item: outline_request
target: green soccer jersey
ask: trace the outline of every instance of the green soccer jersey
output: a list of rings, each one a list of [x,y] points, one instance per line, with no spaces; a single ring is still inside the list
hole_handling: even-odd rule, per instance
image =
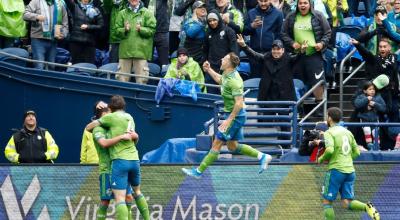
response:
[[[308,46],[306,50],[306,55],[311,55],[315,53],[316,52],[315,47],[316,44],[314,32],[311,23],[311,19],[312,17],[310,12],[306,16],[302,16],[299,12],[296,16],[296,20],[294,26],[294,40],[301,45],[302,43],[306,41]]]
[[[326,148],[324,153],[319,159],[320,162],[325,160],[329,160],[329,164],[328,166],[329,170],[336,169],[343,173],[351,173],[355,171],[353,164],[353,159],[357,158],[360,154],[357,144],[351,132],[345,128],[341,126],[333,126],[324,133],[325,145]]]
[[[224,111],[228,112],[232,112],[235,102],[235,97],[238,96],[243,96],[243,91],[244,87],[243,85],[243,81],[238,72],[236,70],[232,72],[227,74],[223,74],[221,80],[222,81],[221,86],[221,94],[223,99],[224,105]]]
[[[135,126],[134,121],[131,115],[123,111],[117,111],[112,113],[111,113],[104,116],[99,119],[101,126],[109,130],[110,134],[110,139],[115,137],[123,134],[127,132],[135,130]],[[138,152],[136,148],[135,143],[131,140],[123,140],[109,148],[109,150],[111,159],[114,160],[114,159],[135,160],[139,160]]]
[[[111,159],[110,157],[108,148],[104,148],[99,145],[98,140],[102,138],[108,139],[107,130],[100,126],[97,126],[97,127],[93,129],[93,133],[94,144],[98,155],[99,161],[99,172],[100,174],[107,173],[111,173]]]

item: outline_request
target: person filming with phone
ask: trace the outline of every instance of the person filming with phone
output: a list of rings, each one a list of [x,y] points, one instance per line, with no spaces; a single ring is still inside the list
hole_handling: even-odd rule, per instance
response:
[[[250,35],[250,42],[249,47],[255,51],[255,52],[263,54],[271,51],[273,41],[280,38],[280,33],[283,21],[283,13],[272,5],[270,0],[258,0],[258,5],[254,8],[249,11],[245,20],[245,27],[243,33],[245,35]],[[262,63],[250,60],[251,72],[251,77],[260,77],[261,75]]]

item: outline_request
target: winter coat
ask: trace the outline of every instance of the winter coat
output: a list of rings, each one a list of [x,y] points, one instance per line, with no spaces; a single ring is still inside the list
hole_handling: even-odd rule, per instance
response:
[[[259,6],[249,11],[245,24],[244,35],[251,35],[250,42],[250,47],[258,52],[265,52],[270,51],[273,40],[280,39],[280,34],[283,21],[283,16],[282,12],[271,5],[266,11],[261,10]],[[261,16],[263,22],[262,26],[255,29],[251,27],[251,23],[255,20],[256,16]]]
[[[203,59],[203,46],[205,38],[206,29],[204,24],[200,21],[189,19],[183,26],[183,31],[185,32],[186,36],[184,44],[184,46],[188,51],[188,55],[194,59],[195,61],[200,63]]]
[[[119,49],[119,59],[127,59],[131,58],[142,59],[150,60],[152,58],[153,44],[153,37],[155,33],[156,20],[153,14],[140,3],[139,9],[137,13],[134,13],[130,8],[126,8],[121,11],[117,16],[116,21],[116,29],[117,37],[121,39]],[[130,22],[130,31],[125,31],[125,22]],[[140,31],[136,31],[136,24],[140,22],[141,26]]]
[[[85,11],[82,9],[78,3],[75,3],[71,0],[67,0],[66,2],[70,11],[71,11],[73,19],[73,23],[70,27],[70,36],[69,40],[72,42],[76,42],[85,43],[89,45],[94,46],[96,42],[96,36],[101,29],[103,28],[104,24],[103,18],[101,13],[98,8],[95,8],[98,14],[97,16],[91,19],[87,16]],[[80,29],[82,24],[87,24],[88,28],[84,30]]]
[[[297,57],[291,57],[287,54],[285,52],[280,59],[276,60],[272,57],[271,52],[263,54],[258,53],[247,46],[243,49],[250,59],[254,59],[258,62],[262,62],[263,66],[261,74],[261,78],[259,86],[258,101],[295,101],[295,91],[293,81],[292,67]]]
[[[164,78],[171,78],[186,79],[184,72],[185,74],[186,72],[189,77],[187,80],[193,81],[202,84],[204,84],[199,87],[203,89],[205,80],[204,79],[204,75],[201,69],[199,64],[190,57],[189,57],[187,62],[186,64],[182,66],[180,70],[177,69],[177,58],[172,59],[171,63]]]
[[[375,103],[373,108],[369,110],[368,109],[368,105],[369,101],[366,95],[364,93],[357,96],[354,101],[354,106],[358,112],[357,117],[360,119],[364,122],[377,122],[379,118],[378,113],[384,113],[386,110],[386,105],[383,99],[380,94],[376,94],[372,99]]]
[[[239,55],[238,48],[236,40],[236,35],[234,31],[229,27],[222,23],[222,19],[217,11],[213,11],[219,18],[218,25],[214,30],[209,26],[206,36],[205,43],[203,49],[204,54],[202,58],[208,60],[212,68],[218,71],[221,65],[221,59],[230,52],[234,52]]]
[[[114,0],[104,0],[103,3],[103,9],[106,14],[110,14],[109,17],[110,15],[109,32],[110,30],[109,39],[109,43],[119,43],[120,40],[117,35],[116,26],[116,18],[119,12],[126,8],[127,4],[127,0],[124,0],[118,4],[116,4],[115,5]]]
[[[315,38],[316,43],[322,42],[324,49],[328,45],[331,37],[331,29],[329,23],[322,13],[314,10],[311,5],[310,12],[312,16],[311,19],[311,23],[313,30]],[[294,26],[297,13],[299,13],[297,7],[295,11],[290,13],[286,18],[283,24],[282,32],[281,34],[281,38],[285,45],[285,47],[291,51],[293,50],[292,46],[294,42]]]

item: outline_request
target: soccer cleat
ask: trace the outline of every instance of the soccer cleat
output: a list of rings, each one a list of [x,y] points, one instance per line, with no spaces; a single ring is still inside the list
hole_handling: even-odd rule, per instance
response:
[[[260,174],[265,170],[268,168],[268,164],[272,161],[272,157],[268,154],[263,154],[263,155],[260,160],[260,165],[259,174]]]
[[[373,203],[368,202],[367,205],[366,210],[367,214],[372,218],[370,219],[376,220],[380,220],[380,215],[378,211],[376,209],[372,204]]]
[[[190,168],[192,169],[186,168],[182,168],[183,173],[184,173],[189,176],[193,177],[197,179],[201,179],[200,178],[202,174],[203,173],[201,173],[198,171],[197,170],[195,167]]]

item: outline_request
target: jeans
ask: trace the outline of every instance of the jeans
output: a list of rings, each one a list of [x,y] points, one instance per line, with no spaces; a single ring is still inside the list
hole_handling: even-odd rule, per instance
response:
[[[56,52],[57,43],[54,41],[49,40],[32,38],[31,41],[31,46],[34,60],[52,62],[53,62],[54,64],[57,51]],[[39,69],[44,69],[45,65],[46,64],[40,63],[35,63],[35,67]],[[54,66],[50,65],[48,69],[54,69]]]

